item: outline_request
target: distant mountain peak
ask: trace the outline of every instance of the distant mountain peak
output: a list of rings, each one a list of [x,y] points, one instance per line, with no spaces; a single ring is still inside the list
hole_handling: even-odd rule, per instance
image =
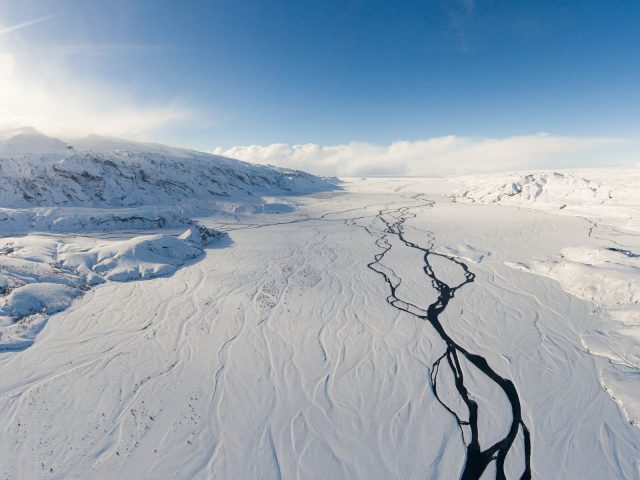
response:
[[[29,126],[25,126],[19,128],[2,131],[0,131],[0,157],[15,156],[21,156],[27,154],[42,154],[65,153],[72,149],[68,144],[58,139],[48,136]]]

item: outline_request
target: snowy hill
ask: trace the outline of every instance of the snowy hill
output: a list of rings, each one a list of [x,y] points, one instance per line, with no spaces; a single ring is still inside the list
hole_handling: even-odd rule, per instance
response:
[[[21,349],[31,345],[49,315],[68,308],[73,300],[94,286],[108,281],[121,282],[150,279],[170,275],[187,262],[202,256],[209,245],[227,237],[224,233],[201,227],[192,227],[179,236],[163,234],[143,235],[124,240],[106,241],[88,237],[61,237],[29,235],[3,243],[0,250],[0,351]]]
[[[60,140],[46,136],[31,127],[22,127],[22,128],[0,132],[0,157],[3,158],[28,154],[41,153],[55,153],[62,154],[66,153],[72,148],[64,142]]]
[[[22,208],[59,206],[106,207],[136,207],[148,205],[165,205],[234,197],[250,197],[263,194],[303,193],[327,189],[331,186],[320,178],[298,171],[251,164],[223,157],[188,150],[102,138],[94,135],[78,141],[73,146],[41,134],[31,128],[0,134],[0,208]]]
[[[556,213],[593,218],[609,218],[631,230],[640,231],[640,223],[638,219],[638,208],[640,201],[640,168],[636,166],[606,169],[589,169],[569,171],[540,171],[528,173],[497,174],[491,175],[463,177],[451,180],[456,183],[461,183],[462,187],[451,193],[449,197],[459,202],[506,205],[530,208]]]

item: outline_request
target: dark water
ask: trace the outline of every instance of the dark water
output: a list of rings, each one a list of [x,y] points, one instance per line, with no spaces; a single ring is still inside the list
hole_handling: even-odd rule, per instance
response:
[[[462,287],[475,281],[475,276],[464,263],[453,257],[433,252],[430,248],[430,241],[434,239],[427,237],[428,246],[422,246],[408,240],[405,236],[404,225],[407,219],[415,217],[411,210],[415,208],[431,207],[434,203],[419,196],[412,197],[420,202],[418,206],[381,210],[376,218],[385,225],[382,235],[376,234],[369,227],[364,228],[376,239],[376,243],[382,250],[368,266],[383,277],[390,291],[387,302],[396,309],[406,312],[431,324],[446,345],[445,351],[433,364],[430,378],[432,389],[437,399],[448,412],[454,416],[460,428],[466,447],[466,460],[461,479],[467,480],[479,479],[490,463],[495,461],[496,479],[506,479],[504,468],[506,457],[513,447],[517,436],[521,431],[524,444],[524,462],[520,478],[524,480],[531,478],[531,444],[529,431],[522,418],[520,399],[513,383],[508,379],[502,377],[493,370],[484,357],[469,351],[457,344],[446,331],[439,319],[451,300]],[[503,413],[505,424],[509,424],[509,429],[505,436],[493,444],[483,448],[479,442],[478,419],[478,405],[467,388],[461,364],[462,357],[485,375],[487,380],[498,386],[505,394],[510,404],[510,410]],[[393,248],[389,241],[390,237],[395,237],[406,247],[420,251],[423,255],[423,271],[438,293],[437,300],[425,309],[399,299],[396,292],[401,280],[393,270],[381,264],[384,257]],[[442,362],[446,362],[452,372],[456,390],[468,411],[468,418],[463,418],[452,410],[438,395],[438,383]],[[457,265],[464,271],[464,281],[458,285],[452,286],[437,277],[430,262],[433,257],[439,257]],[[468,427],[470,438],[465,438],[463,427]]]
[[[629,250],[624,249],[620,248],[610,247],[611,248],[607,248],[607,250],[623,254],[624,255],[631,258],[636,258],[640,257],[640,254],[637,254]]]

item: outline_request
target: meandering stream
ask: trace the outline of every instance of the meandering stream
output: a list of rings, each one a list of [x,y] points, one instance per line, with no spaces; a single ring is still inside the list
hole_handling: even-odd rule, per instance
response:
[[[432,251],[432,237],[426,246],[421,246],[407,239],[405,235],[405,221],[416,216],[411,209],[434,206],[434,202],[424,199],[420,194],[413,197],[423,203],[416,206],[380,210],[376,218],[385,225],[381,235],[366,226],[365,228],[376,240],[376,244],[382,249],[368,267],[383,277],[389,289],[388,303],[395,308],[408,313],[431,324],[446,345],[445,351],[433,364],[430,378],[432,389],[437,399],[449,413],[454,416],[466,446],[466,459],[462,476],[463,480],[479,479],[491,462],[495,462],[497,480],[506,479],[505,462],[507,455],[513,448],[519,432],[521,431],[524,445],[524,460],[523,471],[520,478],[526,480],[531,478],[531,443],[529,431],[522,418],[521,405],[517,390],[510,380],[499,375],[482,356],[471,352],[458,344],[447,332],[440,320],[441,315],[460,288],[475,281],[475,274],[471,272],[466,264],[456,258]],[[467,385],[461,365],[461,358],[463,358],[485,375],[487,380],[499,387],[506,396],[511,407],[511,412],[504,412],[504,416],[512,416],[507,434],[491,445],[483,447],[479,439],[478,413],[479,407]],[[423,271],[438,294],[436,301],[430,304],[426,309],[399,298],[398,289],[402,280],[391,267],[384,265],[383,260],[393,247],[390,241],[391,237],[398,239],[405,247],[421,251],[424,259]],[[438,393],[438,380],[444,360],[453,373],[455,388],[468,411],[468,417],[464,418],[445,403]],[[460,266],[464,273],[464,279],[459,285],[451,286],[437,276],[431,262],[431,257],[439,257]]]

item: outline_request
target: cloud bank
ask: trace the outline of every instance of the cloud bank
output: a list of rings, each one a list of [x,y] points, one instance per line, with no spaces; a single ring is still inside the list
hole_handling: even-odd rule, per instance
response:
[[[623,139],[570,137],[540,134],[502,138],[479,138],[447,136],[415,141],[398,141],[386,146],[355,142],[331,146],[322,146],[314,144],[292,145],[284,144],[237,146],[230,149],[216,148],[213,153],[256,163],[264,163],[303,170],[320,175],[355,176],[443,176],[482,173],[529,168],[559,168],[630,162],[637,162],[640,158],[637,148],[639,143]]]

